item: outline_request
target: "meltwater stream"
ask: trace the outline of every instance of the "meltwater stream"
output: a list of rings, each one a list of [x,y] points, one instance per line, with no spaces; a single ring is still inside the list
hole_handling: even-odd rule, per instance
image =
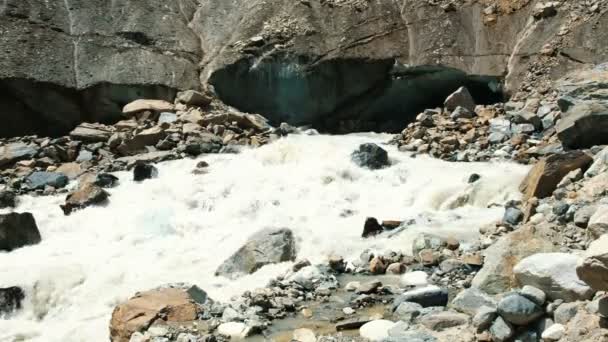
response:
[[[365,248],[409,251],[412,236],[421,231],[454,236],[464,239],[476,237],[479,226],[500,219],[503,209],[489,205],[518,197],[517,186],[527,171],[526,167],[508,163],[448,163],[426,157],[412,158],[390,146],[386,146],[393,164],[390,168],[374,171],[359,168],[350,161],[350,153],[362,143],[387,141],[391,136],[366,134],[341,136],[291,136],[264,147],[245,151],[237,155],[212,155],[193,160],[179,160],[158,165],[160,177],[141,183],[133,183],[129,172],[118,173],[121,183],[117,188],[110,189],[111,199],[106,207],[92,207],[65,217],[59,207],[65,196],[38,198],[24,197],[16,211],[34,213],[42,236],[41,244],[0,254],[0,287],[19,286],[26,290],[24,308],[14,316],[0,320],[0,341],[108,341],[108,323],[114,306],[137,292],[167,283],[184,282],[194,283],[207,291],[212,298],[223,300],[260,286],[290,266],[286,264],[268,266],[252,275],[235,281],[214,277],[216,267],[244,243],[251,234],[266,227],[290,227],[298,239],[299,257],[321,262],[333,253],[353,259]],[[368,215],[383,219],[416,219],[416,224],[393,238],[360,239],[363,223]],[[191,172],[199,160],[207,160],[210,165],[208,174],[195,175]],[[470,173],[479,173],[483,178],[473,185],[466,184]]]

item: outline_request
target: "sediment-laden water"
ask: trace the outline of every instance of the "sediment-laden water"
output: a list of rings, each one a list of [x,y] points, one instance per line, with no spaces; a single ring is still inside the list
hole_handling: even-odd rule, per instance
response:
[[[350,154],[360,143],[389,141],[390,136],[365,134],[342,136],[292,136],[258,149],[247,150],[237,155],[211,155],[192,160],[179,160],[158,165],[160,177],[141,183],[133,183],[131,173],[118,173],[121,183],[117,188],[110,189],[111,199],[106,207],[92,207],[65,217],[59,207],[65,196],[37,198],[24,196],[16,212],[31,211],[35,216],[43,238],[40,244],[0,254],[0,287],[19,286],[27,291],[23,310],[8,319],[0,319],[0,341],[108,341],[108,321],[115,305],[136,293],[165,283],[188,282],[199,285],[215,299],[225,300],[246,290],[261,286],[291,265],[285,264],[266,267],[254,274],[235,281],[214,277],[216,267],[243,244],[251,234],[266,227],[287,227],[293,230],[298,240],[299,257],[319,263],[333,253],[353,260],[365,248],[409,251],[411,238],[421,231],[470,239],[476,237],[479,226],[498,220],[505,209],[490,206],[518,196],[517,186],[527,171],[527,167],[509,163],[449,163],[422,156],[415,158],[385,145],[393,164],[390,168],[374,171],[360,168],[350,161]],[[360,237],[364,221],[369,215],[382,219],[406,220],[415,219],[416,223],[399,234],[364,240]],[[196,175],[191,172],[201,159],[211,164],[206,175]],[[481,180],[471,185],[467,181],[471,173],[481,174]]]

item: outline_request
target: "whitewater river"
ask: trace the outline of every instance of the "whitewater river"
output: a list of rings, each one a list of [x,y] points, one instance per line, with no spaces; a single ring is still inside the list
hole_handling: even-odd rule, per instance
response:
[[[266,267],[255,274],[233,282],[213,276],[218,265],[242,245],[251,234],[266,227],[287,227],[293,230],[298,240],[299,256],[319,263],[332,253],[354,259],[366,248],[409,251],[412,236],[421,231],[470,239],[477,236],[478,227],[501,218],[503,208],[487,206],[518,197],[517,186],[527,171],[526,167],[508,163],[448,163],[425,157],[412,158],[386,145],[393,166],[376,172],[359,168],[350,161],[350,154],[359,144],[368,142],[385,143],[391,136],[366,134],[342,136],[292,136],[258,149],[247,150],[240,154],[203,156],[195,160],[179,160],[158,165],[160,177],[139,184],[132,182],[130,172],[116,173],[122,184],[110,190],[111,198],[108,206],[88,208],[65,218],[59,207],[65,197],[23,198],[16,212],[33,212],[43,237],[40,244],[0,254],[0,287],[20,286],[27,292],[24,309],[8,319],[0,319],[0,341],[108,341],[108,323],[114,306],[141,290],[149,289],[165,283],[186,282],[197,284],[216,299],[225,300],[246,290],[261,286],[291,265],[285,264]],[[395,220],[417,219],[417,224],[394,238],[381,237],[367,240],[359,238],[367,216]],[[201,159],[210,163],[208,174],[195,175],[191,172]],[[470,173],[479,173],[483,178],[473,186],[466,183]]]

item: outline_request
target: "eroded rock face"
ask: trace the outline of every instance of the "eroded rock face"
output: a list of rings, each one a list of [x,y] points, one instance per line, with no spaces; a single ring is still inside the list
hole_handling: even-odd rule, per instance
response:
[[[287,118],[294,123],[319,121],[361,120],[365,122],[402,122],[406,113],[428,106],[430,97],[420,95],[430,93],[440,101],[460,86],[467,86],[478,104],[498,93],[498,80],[506,74],[507,90],[515,90],[522,84],[532,64],[547,66],[544,74],[557,78],[583,63],[596,63],[606,59],[608,51],[605,47],[607,19],[597,11],[582,11],[574,24],[568,19],[578,1],[569,0],[553,8],[550,17],[535,12],[536,1],[527,1],[521,6],[500,5],[496,13],[484,14],[486,3],[459,4],[448,10],[430,3],[406,0],[373,2],[353,1],[225,0],[134,1],[74,0],[47,2],[32,0],[7,0],[0,7],[0,44],[7,48],[0,52],[0,104],[4,107],[0,136],[30,133],[51,134],[67,132],[83,121],[117,121],[123,106],[135,99],[150,98],[172,101],[178,90],[197,89],[211,84],[222,100],[245,111],[259,112],[274,121]],[[544,44],[559,42],[560,54],[539,54]]]
[[[117,121],[123,106],[134,99],[143,98],[173,99],[178,89],[195,89],[199,87],[197,65],[200,59],[199,38],[187,25],[197,8],[194,0],[181,0],[168,3],[160,0],[107,2],[102,0],[88,1],[71,0],[50,2],[11,0],[0,6],[0,46],[11,47],[0,51],[0,103],[6,109],[0,117],[6,124],[0,125],[0,136],[21,135],[34,132],[50,134],[65,133],[82,121]]]
[[[294,261],[296,257],[296,249],[294,236],[292,231],[283,227],[282,229],[266,229],[259,232],[250,237],[249,241],[224,262],[216,271],[216,275],[219,275],[231,278],[236,278],[245,274],[251,274],[266,265],[283,262]]]

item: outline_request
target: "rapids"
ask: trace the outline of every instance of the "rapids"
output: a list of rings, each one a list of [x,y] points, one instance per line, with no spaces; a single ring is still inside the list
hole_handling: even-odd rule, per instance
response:
[[[527,171],[527,167],[509,163],[450,163],[421,156],[414,158],[386,145],[393,166],[376,172],[359,168],[350,161],[350,155],[362,142],[382,143],[390,139],[390,135],[372,134],[340,136],[316,136],[294,135],[258,149],[246,150],[237,155],[210,155],[158,164],[159,177],[142,183],[133,183],[131,172],[116,173],[122,184],[110,190],[111,196],[108,206],[88,208],[65,217],[59,207],[65,197],[23,197],[16,211],[33,213],[43,236],[40,244],[0,254],[0,287],[20,286],[27,292],[23,310],[8,318],[0,319],[0,341],[107,341],[109,320],[114,306],[139,291],[149,289],[165,283],[186,282],[193,283],[206,290],[212,298],[223,300],[260,286],[290,266],[286,264],[268,266],[252,275],[231,282],[213,275],[217,266],[243,244],[252,233],[265,227],[290,227],[298,239],[299,257],[320,263],[332,253],[354,260],[365,248],[409,251],[412,236],[422,231],[443,235],[452,235],[467,240],[477,237],[479,226],[498,220],[505,209],[491,205],[519,197],[517,186]],[[399,220],[416,219],[416,224],[391,238],[383,236],[366,240],[359,238],[367,216]],[[201,159],[210,163],[209,173],[195,176],[192,171]],[[483,178],[473,185],[466,184],[470,173],[479,173]]]

